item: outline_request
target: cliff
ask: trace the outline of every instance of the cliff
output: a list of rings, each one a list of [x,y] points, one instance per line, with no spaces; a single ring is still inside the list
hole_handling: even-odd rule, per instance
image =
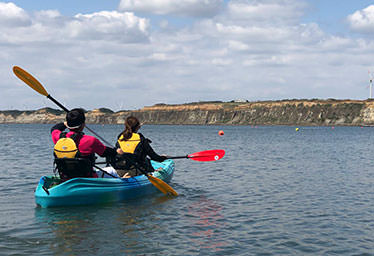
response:
[[[292,100],[272,101],[250,102],[204,102],[174,105],[159,104],[143,108],[138,110],[114,112],[105,108],[88,111],[86,114],[87,123],[114,124],[123,124],[126,117],[130,115],[135,115],[143,122],[147,124],[192,124],[215,125],[314,125],[322,126],[331,125],[374,125],[374,101],[370,100],[361,101],[359,100]],[[15,110],[9,111],[0,111],[0,123],[54,123],[63,121],[65,117],[65,112],[49,108],[44,108],[34,111],[21,111]]]

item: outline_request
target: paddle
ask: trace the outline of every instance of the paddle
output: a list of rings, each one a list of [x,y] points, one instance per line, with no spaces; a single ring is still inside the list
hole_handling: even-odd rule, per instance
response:
[[[39,93],[45,96],[52,101],[62,109],[66,112],[69,112],[69,110],[51,96],[40,83],[39,81],[30,74],[21,68],[17,66],[14,66],[13,69],[14,74],[21,80],[31,87],[33,89]],[[87,131],[88,130],[108,145],[110,145],[110,143],[108,142],[103,138],[87,126],[86,127]]]
[[[209,150],[193,153],[188,155],[180,156],[167,156],[167,159],[179,159],[186,158],[191,159],[195,161],[216,161],[220,159],[225,155],[225,151],[220,149],[216,150]],[[107,162],[98,162],[95,164],[107,164]]]
[[[178,193],[169,185],[165,182],[160,179],[148,174],[144,172],[143,173],[155,187],[159,189],[160,191],[166,195],[171,194],[169,195],[178,196]]]
[[[177,159],[186,158],[191,159],[195,161],[216,161],[220,159],[225,155],[225,151],[221,149],[216,149],[218,150],[209,150],[198,152],[193,153],[188,155],[183,156],[179,156],[167,157],[169,159]]]
[[[21,68],[17,66],[14,66],[13,69],[14,74],[21,80],[31,87],[33,89],[39,93],[45,96],[49,99],[51,100],[62,109],[66,112],[70,111],[51,96],[45,89],[37,79],[27,72]],[[145,175],[153,185],[159,189],[162,193],[167,194],[178,195],[176,191],[170,187],[167,183],[155,177],[145,174]],[[112,145],[88,127],[86,126],[87,129],[103,141],[108,145]]]

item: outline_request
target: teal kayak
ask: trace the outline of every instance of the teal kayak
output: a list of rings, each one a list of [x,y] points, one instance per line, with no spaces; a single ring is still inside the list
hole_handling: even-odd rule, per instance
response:
[[[44,208],[49,207],[63,206],[80,205],[97,204],[117,202],[140,197],[154,193],[161,193],[148,179],[145,175],[142,175],[124,179],[120,178],[73,178],[60,184],[60,178],[53,176],[42,176],[35,191],[35,200],[36,204]],[[173,160],[168,159],[161,163],[153,161],[151,161],[154,169],[162,168],[162,170],[156,171],[152,175],[160,179],[166,182],[170,182],[174,173],[175,165]]]

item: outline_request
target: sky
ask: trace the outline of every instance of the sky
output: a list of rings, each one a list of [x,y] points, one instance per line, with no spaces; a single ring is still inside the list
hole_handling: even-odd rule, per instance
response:
[[[68,108],[81,107],[89,110],[105,107],[115,111],[136,109],[160,103],[177,104],[205,101],[228,101],[240,99],[252,101],[294,99],[366,99],[370,97],[369,77],[374,74],[374,2],[370,0],[156,0],[66,0],[62,1],[46,0],[22,0],[0,1],[0,110],[29,110],[47,107],[58,108],[54,103],[27,86],[12,73],[12,66],[19,66],[33,75],[42,84],[49,94]]]

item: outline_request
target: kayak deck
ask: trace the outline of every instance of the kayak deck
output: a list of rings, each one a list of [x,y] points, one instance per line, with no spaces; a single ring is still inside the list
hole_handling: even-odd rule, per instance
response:
[[[42,207],[67,206],[72,205],[83,205],[116,202],[141,197],[159,191],[156,187],[153,186],[145,175],[141,175],[135,177],[123,179],[124,178],[74,178],[59,184],[60,180],[59,178],[52,176],[43,176],[40,180],[35,192],[35,200],[36,204]],[[172,160],[166,160],[162,163],[151,161],[154,168],[157,169],[160,167],[164,168],[159,171],[155,171],[152,175],[168,183],[172,178],[174,171],[175,165]]]

